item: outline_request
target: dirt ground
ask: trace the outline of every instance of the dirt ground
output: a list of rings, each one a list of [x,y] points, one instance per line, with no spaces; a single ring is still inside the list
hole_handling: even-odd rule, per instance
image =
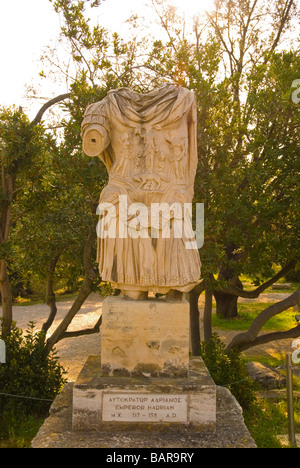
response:
[[[100,354],[101,334],[94,334],[75,338],[65,339],[58,343],[56,347],[60,362],[67,372],[67,377],[69,381],[74,381],[78,375],[88,356]],[[69,331],[78,330],[84,328],[92,328],[98,320],[99,316],[102,312],[102,305],[103,299],[97,294],[92,294],[84,304],[69,327]],[[49,309],[47,305],[41,304],[28,306],[14,306],[13,311],[13,318],[17,323],[18,327],[25,329],[30,321],[36,322],[37,329],[40,329],[48,317]],[[287,352],[292,351],[291,344],[293,340],[284,340],[255,347],[244,353],[252,356],[266,354],[266,355],[283,354]],[[66,301],[58,302],[58,311],[57,316],[49,332],[49,335],[56,328],[71,306],[74,300],[68,300]],[[288,294],[278,293],[262,294],[259,300],[262,302],[275,302],[288,296]],[[224,341],[228,343],[237,332],[231,331],[216,330]],[[202,299],[200,299],[200,311],[202,308]],[[247,299],[240,299],[243,301],[254,301]]]
[[[69,381],[74,381],[77,377],[87,359],[91,355],[96,355],[100,354],[100,347],[101,339],[100,334],[92,334],[94,335],[83,336],[74,338],[64,339],[56,345],[56,349],[61,365],[67,370],[67,377]],[[73,320],[68,331],[73,331],[88,328],[93,328],[102,312],[102,305],[103,299],[97,294],[91,294]],[[44,304],[39,304],[28,306],[14,306],[13,311],[13,319],[17,322],[17,326],[25,330],[30,320],[36,322],[36,328],[41,329],[42,325],[47,319],[49,312],[49,307]],[[48,333],[49,336],[57,327],[72,305],[74,300],[68,300],[57,303],[58,310],[56,318]]]

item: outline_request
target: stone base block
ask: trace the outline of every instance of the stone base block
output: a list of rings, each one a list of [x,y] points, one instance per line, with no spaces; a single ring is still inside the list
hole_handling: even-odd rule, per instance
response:
[[[101,366],[102,372],[108,375],[138,376],[149,375],[153,377],[180,377],[187,377],[189,369],[189,305],[188,301],[168,303],[161,299],[142,301],[127,300],[121,297],[107,297],[103,303],[102,312],[101,338],[102,342],[101,349]]]
[[[209,429],[199,432],[194,431],[192,426],[181,426],[179,431],[176,425],[170,426],[167,431],[147,431],[147,424],[144,431],[120,431],[115,429],[99,431],[72,431],[72,411],[73,383],[68,383],[56,398],[50,409],[50,414],[31,443],[31,448],[35,449],[50,448],[92,448],[105,449],[103,453],[112,452],[121,453],[131,448],[131,453],[137,453],[141,450],[144,458],[146,452],[160,452],[167,449],[184,452],[188,449],[194,449],[195,455],[199,453],[199,463],[203,462],[203,454],[197,449],[208,448],[257,448],[244,422],[242,409],[228,389],[223,387],[217,387],[217,419],[216,430]]]
[[[177,426],[192,426],[197,432],[208,428],[214,430],[216,422],[216,386],[210,376],[201,358],[195,357],[190,359],[190,368],[188,377],[182,378],[159,377],[155,378],[114,376],[105,376],[101,371],[101,357],[92,355],[87,361],[73,387],[73,421],[72,426],[74,431],[94,431],[115,429],[123,431],[162,430]]]

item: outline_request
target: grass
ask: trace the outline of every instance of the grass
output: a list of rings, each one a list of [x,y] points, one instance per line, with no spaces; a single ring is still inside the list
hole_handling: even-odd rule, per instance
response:
[[[28,306],[41,304],[45,304],[45,295],[43,295],[39,293],[36,293],[27,298],[18,297],[14,299],[14,306]],[[59,291],[55,293],[56,295],[56,302],[62,302],[71,300],[75,298],[76,298],[76,293],[71,293],[67,294]]]
[[[285,354],[283,353],[275,353],[271,355],[255,355],[251,356],[250,354],[245,355],[245,359],[248,363],[249,362],[255,361],[270,367],[277,368],[285,365],[285,359],[286,361]]]
[[[0,448],[30,448],[31,442],[37,433],[44,421],[44,419],[40,417],[32,415],[24,416],[20,417],[20,416],[15,417],[12,413],[1,418],[2,427],[9,428],[8,433],[0,431]]]
[[[291,294],[296,291],[299,287],[300,283],[291,283],[291,286],[287,289],[281,288],[283,289],[274,289],[271,287],[265,290],[264,293],[272,293],[270,294],[279,293],[279,294],[282,293]]]
[[[258,448],[283,448],[277,437],[280,435],[287,434],[288,430],[287,411],[287,405],[285,400],[280,400],[276,401],[259,398],[255,407],[249,411],[244,412],[244,416],[245,422]],[[295,412],[297,413],[297,425],[296,429],[299,433],[300,428],[299,421],[299,404],[295,408]]]
[[[213,327],[222,330],[244,331],[248,330],[253,321],[261,312],[273,303],[264,303],[260,302],[258,303],[240,303],[238,307],[239,313],[239,317],[231,319],[225,319],[219,316],[218,317],[214,311],[212,318],[212,323]],[[262,330],[268,331],[269,330],[276,330],[274,331],[286,330],[294,327],[298,324],[295,319],[296,314],[292,307],[284,312],[272,318],[266,323]]]
[[[244,416],[245,422],[258,448],[284,448],[278,439],[279,434],[280,435],[288,434],[288,426],[287,403],[286,398],[271,399],[259,397],[258,396],[256,404],[252,407],[250,411],[245,411]],[[300,433],[300,402],[295,399],[294,406],[295,430],[296,433]],[[294,391],[300,391],[300,380],[294,376]]]
[[[285,395],[285,389],[282,388],[284,397],[273,398],[271,399],[263,397],[261,392],[257,397],[257,401],[249,411],[244,411],[244,416],[245,422],[258,448],[287,448],[279,442],[278,436],[287,435],[288,431],[287,399]],[[247,361],[255,361],[276,368],[285,365],[285,354],[275,355],[267,355],[253,356],[249,355],[245,356]],[[300,433],[300,401],[295,398],[294,407],[295,429],[296,433]],[[300,379],[294,375],[293,382],[294,391],[300,392]],[[281,372],[286,373],[283,369]]]

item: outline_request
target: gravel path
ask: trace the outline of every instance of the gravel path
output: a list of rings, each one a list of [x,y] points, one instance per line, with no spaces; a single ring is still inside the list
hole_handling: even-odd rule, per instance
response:
[[[61,363],[67,372],[67,377],[69,381],[74,381],[79,373],[89,355],[96,355],[100,353],[100,347],[101,339],[100,334],[95,334],[69,339],[64,339],[55,346]],[[75,317],[69,328],[69,331],[78,330],[85,328],[92,328],[97,321],[102,311],[102,305],[103,299],[97,294],[91,294],[87,301],[85,302],[80,311]],[[13,306],[13,318],[17,323],[18,327],[25,329],[30,321],[36,322],[37,329],[40,329],[48,317],[49,309],[47,305],[42,304],[27,306]],[[272,343],[250,349],[248,353],[252,355],[266,353],[271,355],[275,353],[284,353],[292,350],[291,345],[292,340],[284,340]],[[49,335],[56,328],[73,303],[73,300],[58,302],[58,313],[53,325],[49,331]],[[278,293],[262,294],[260,298],[255,300],[241,299],[241,301],[246,302],[260,301],[261,302],[275,302],[288,296],[290,294]],[[217,331],[225,342],[229,342],[237,332],[233,331]],[[202,296],[199,304],[201,309]]]
[[[83,336],[75,338],[65,339],[58,343],[56,347],[60,362],[67,372],[67,377],[69,381],[74,381],[77,377],[89,355],[98,355],[100,352],[100,334],[92,334],[94,335]],[[91,294],[73,320],[68,330],[73,331],[88,328],[93,328],[102,312],[102,306],[103,298],[96,294]],[[39,304],[28,306],[13,306],[13,319],[17,322],[17,326],[25,330],[30,320],[36,322],[36,328],[41,329],[42,325],[47,319],[49,312],[49,307],[44,304]],[[58,312],[55,320],[48,333],[49,336],[57,327],[72,305],[74,300],[61,301],[57,303]]]

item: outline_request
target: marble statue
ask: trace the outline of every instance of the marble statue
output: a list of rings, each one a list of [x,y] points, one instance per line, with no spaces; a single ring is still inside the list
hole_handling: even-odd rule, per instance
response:
[[[196,133],[197,119],[195,95],[187,89],[169,84],[145,94],[141,94],[126,88],[113,90],[101,101],[91,105],[86,110],[82,126],[83,149],[87,155],[93,157],[98,156],[104,163],[109,174],[109,182],[100,195],[100,204],[114,207],[115,235],[98,236],[98,251],[97,258],[102,279],[111,283],[129,298],[142,300],[147,298],[149,291],[168,295],[166,300],[181,300],[199,281],[201,264],[198,249],[186,249],[187,234],[184,229],[181,236],[176,235],[176,221],[183,219],[185,205],[193,201],[194,183],[198,159],[197,154]],[[175,204],[183,209],[176,214],[176,209],[169,209],[169,236],[161,235],[164,224],[163,210],[159,212],[160,220],[153,225],[153,218],[149,219],[150,215],[141,216],[142,209],[135,214],[138,221],[134,225],[134,211],[122,208],[133,206],[138,207],[143,205],[151,211],[151,206],[171,207]],[[137,235],[120,235],[124,225],[129,228],[135,225]],[[126,205],[121,206],[120,199],[126,199]]]

